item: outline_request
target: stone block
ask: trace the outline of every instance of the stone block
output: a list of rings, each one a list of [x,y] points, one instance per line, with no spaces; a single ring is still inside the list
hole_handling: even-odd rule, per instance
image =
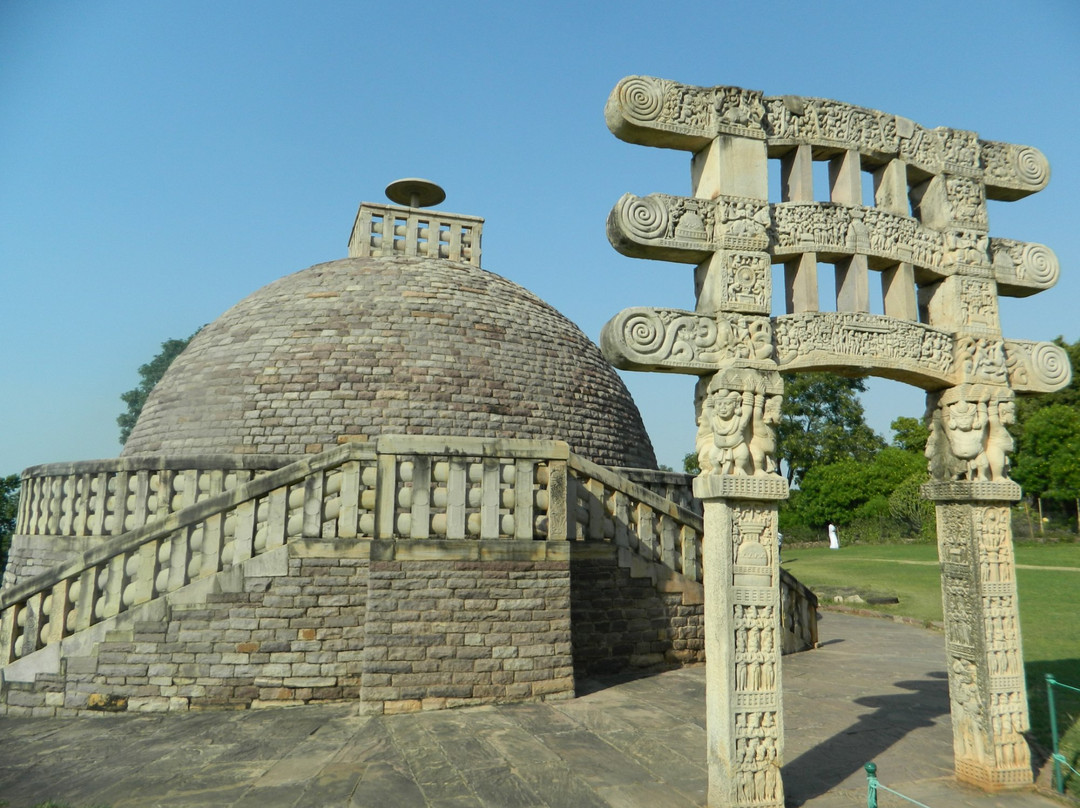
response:
[[[532,688],[533,695],[538,696],[549,696],[555,694],[565,694],[569,697],[574,695],[575,690],[574,677],[571,675],[552,679],[546,679],[534,682]]]
[[[417,712],[423,709],[423,703],[421,699],[405,699],[403,700],[386,700],[383,706],[383,715],[390,715]]]
[[[142,696],[129,698],[128,707],[128,712],[168,712],[170,708],[170,699],[165,697]]]
[[[291,677],[287,677],[282,681],[286,687],[301,688],[330,687],[336,685],[338,680],[334,677],[310,676],[295,676]]]
[[[11,706],[24,707],[37,707],[44,706],[46,702],[44,692],[34,690],[14,689],[8,691],[6,699],[7,704]]]
[[[44,705],[50,707],[63,707],[65,702],[65,692],[61,690],[62,691],[48,691],[44,693]]]
[[[97,693],[92,693],[88,695],[86,702],[86,709],[94,711],[109,712],[122,712],[127,710],[128,706],[128,699],[125,697],[111,694]]]

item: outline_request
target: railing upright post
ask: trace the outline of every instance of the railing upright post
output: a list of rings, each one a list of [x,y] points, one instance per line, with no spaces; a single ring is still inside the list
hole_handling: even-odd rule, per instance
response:
[[[555,541],[572,540],[577,536],[567,528],[573,516],[574,504],[571,500],[569,489],[572,479],[568,472],[566,459],[554,459],[549,461],[548,470],[548,540]]]
[[[378,473],[376,487],[375,528],[375,539],[391,539],[395,537],[396,527],[398,482],[397,477],[397,455],[393,453],[386,453],[379,451],[377,458]]]
[[[16,614],[18,607],[15,603],[0,612],[0,665],[7,665],[15,660],[14,647],[17,633]]]
[[[1058,757],[1059,753],[1059,739],[1054,694],[1053,687],[1057,682],[1052,674],[1046,673],[1045,677],[1047,688],[1048,707],[1050,720],[1055,787],[1058,793],[1064,793],[1063,775]]]
[[[877,769],[876,764],[872,762],[867,762],[864,767],[867,777],[867,808],[878,808],[877,793],[878,780],[876,774]]]

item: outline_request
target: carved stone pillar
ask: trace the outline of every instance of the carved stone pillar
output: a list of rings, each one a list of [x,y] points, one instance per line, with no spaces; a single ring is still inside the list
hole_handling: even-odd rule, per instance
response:
[[[703,471],[694,483],[694,493],[704,502],[703,575],[705,603],[707,761],[709,772],[708,806],[756,806],[781,808],[785,802],[780,770],[783,759],[783,718],[781,690],[781,638],[779,632],[779,565],[777,539],[778,502],[787,497],[787,482],[775,472],[770,422],[778,421],[781,385],[778,374],[728,368],[699,383],[699,458]]]
[[[927,483],[923,493],[936,504],[939,555],[941,567],[956,775],[958,779],[988,790],[1031,785],[1032,777],[1029,749],[1023,735],[1029,728],[1009,506],[1021,497],[1020,487],[1012,482],[951,481]]]
[[[1029,749],[1022,734],[1029,729],[1011,529],[1010,505],[1021,498],[1021,488],[1008,478],[1008,453],[1014,447],[1006,427],[1013,419],[1012,393],[1005,387],[977,384],[960,386],[929,396],[931,431],[927,451],[934,480],[923,487],[923,495],[936,503],[938,546],[941,566],[956,774],[958,779],[989,790],[1032,784]]]

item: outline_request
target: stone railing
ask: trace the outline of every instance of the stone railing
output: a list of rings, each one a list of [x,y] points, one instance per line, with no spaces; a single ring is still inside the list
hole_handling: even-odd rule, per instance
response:
[[[816,595],[793,576],[786,569],[781,569],[781,596],[780,601],[782,636],[782,650],[785,654],[816,647],[818,642],[817,617],[818,600]]]
[[[163,470],[119,468],[97,472],[51,467],[28,478],[40,495],[19,514],[26,522],[56,513],[58,528],[103,513],[120,520],[115,491],[128,491],[136,500],[128,515],[161,514],[81,554],[75,561],[0,591],[0,666],[127,610],[296,539],[608,541],[700,584],[702,517],[612,471],[572,454],[566,443],[546,441],[383,436],[376,444],[348,444],[273,470]],[[173,491],[168,507],[152,501],[154,491]],[[58,484],[61,497],[48,500],[39,492]],[[78,486],[97,479],[98,490]]]
[[[378,539],[501,539],[566,538],[565,497],[569,449],[566,443],[547,441],[388,436],[379,439],[376,473],[364,504],[371,506],[361,521],[360,534]]]
[[[365,481],[375,482],[375,452],[355,443],[313,456],[257,477],[108,540],[59,569],[5,589],[0,596],[0,664],[5,664],[108,618],[282,544],[292,537],[355,538],[362,519]]]
[[[349,257],[382,256],[415,256],[462,261],[480,267],[482,226],[484,222],[483,218],[459,214],[364,202],[360,206],[350,239],[348,251]]]
[[[608,541],[634,551],[645,560],[657,562],[695,582],[701,582],[701,538],[703,529],[701,516],[685,509],[616,473],[571,454],[567,493],[568,511],[568,538],[575,540]]]
[[[224,457],[173,458],[143,457],[44,465],[30,468],[23,472],[15,533],[21,535],[73,536],[117,536],[245,483],[288,462],[279,456],[229,456]]]

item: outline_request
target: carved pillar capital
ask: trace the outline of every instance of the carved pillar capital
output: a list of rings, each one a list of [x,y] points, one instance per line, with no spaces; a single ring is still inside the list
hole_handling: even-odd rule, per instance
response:
[[[1019,498],[1019,486],[1009,480],[1009,455],[1015,444],[1006,427],[1015,421],[1014,394],[1006,386],[980,384],[963,384],[927,396],[930,425],[930,435],[926,450],[931,476],[939,483],[964,482],[990,484],[979,489],[991,494],[990,499],[1000,499],[1007,492],[1006,499]]]
[[[782,499],[787,497],[786,481],[779,474],[775,427],[779,423],[783,384],[778,372],[729,367],[699,381],[695,398],[698,427],[696,443],[701,474],[700,497],[712,496],[744,499]],[[699,487],[695,482],[695,493]]]

